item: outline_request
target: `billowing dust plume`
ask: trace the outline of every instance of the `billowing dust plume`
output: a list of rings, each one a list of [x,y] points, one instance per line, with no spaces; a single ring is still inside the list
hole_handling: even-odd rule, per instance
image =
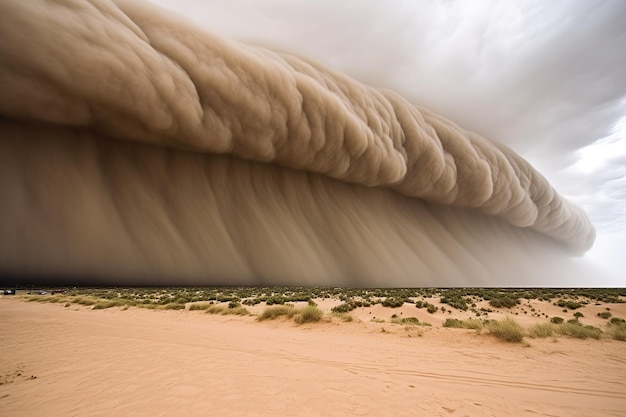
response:
[[[0,272],[6,277],[29,277],[42,281],[58,279],[80,284],[266,284],[387,286],[539,284],[569,262],[567,254],[583,254],[593,243],[594,231],[584,213],[560,197],[540,174],[510,149],[467,131],[428,110],[414,106],[395,93],[371,88],[306,59],[221,38],[152,6],[129,1],[7,0],[0,2]]]

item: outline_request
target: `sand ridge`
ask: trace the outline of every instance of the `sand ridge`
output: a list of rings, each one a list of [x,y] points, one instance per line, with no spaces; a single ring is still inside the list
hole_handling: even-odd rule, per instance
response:
[[[256,322],[254,316],[242,317],[211,315],[196,311],[151,311],[138,308],[97,310],[82,307],[24,302],[6,298],[0,300],[1,374],[8,377],[0,387],[0,408],[4,416],[162,416],[219,414],[225,416],[342,416],[365,415],[500,416],[504,415],[599,416],[622,416],[626,405],[626,356],[623,342],[611,340],[529,339],[530,345],[504,343],[486,335],[467,330],[438,327],[432,319],[433,327],[407,331],[404,326],[358,320],[359,315],[370,316],[366,309],[357,309],[353,323],[336,321],[301,325],[283,321]],[[403,310],[386,308],[387,314],[407,314]]]

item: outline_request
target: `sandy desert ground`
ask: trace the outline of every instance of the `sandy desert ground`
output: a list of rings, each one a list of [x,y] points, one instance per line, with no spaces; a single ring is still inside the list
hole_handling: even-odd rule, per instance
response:
[[[395,310],[378,305],[353,311],[353,322],[330,319],[302,325],[283,320],[257,322],[255,316],[212,315],[199,311],[180,311],[115,308],[96,310],[83,306],[27,302],[6,296],[0,300],[0,414],[5,417],[28,416],[456,416],[626,416],[626,343],[610,339],[580,340],[562,336],[539,339],[525,338],[524,343],[507,343],[473,330],[444,328],[440,324],[448,317],[468,318],[461,312],[430,314],[409,304]],[[433,326],[406,326],[388,322],[391,314],[417,317]],[[606,306],[589,305],[583,310],[589,324],[602,325],[594,310],[605,310]],[[548,303],[533,301],[533,308],[550,316],[562,310]],[[610,304],[614,316],[626,317],[626,304]],[[318,300],[320,307],[326,311],[339,300]],[[523,324],[530,324],[537,317],[515,316]],[[257,314],[263,306],[254,306],[250,311]]]

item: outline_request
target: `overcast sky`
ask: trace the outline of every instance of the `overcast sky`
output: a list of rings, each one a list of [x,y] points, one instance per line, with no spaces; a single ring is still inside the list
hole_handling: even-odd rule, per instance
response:
[[[457,1],[271,0],[152,0],[157,4],[183,14],[208,31],[306,56],[369,84],[396,91],[417,105],[427,107],[482,135],[509,145],[542,172],[559,192],[586,210],[598,232],[596,244],[584,259],[606,270],[606,275],[586,284],[597,286],[626,286],[626,46],[626,2],[621,0]]]

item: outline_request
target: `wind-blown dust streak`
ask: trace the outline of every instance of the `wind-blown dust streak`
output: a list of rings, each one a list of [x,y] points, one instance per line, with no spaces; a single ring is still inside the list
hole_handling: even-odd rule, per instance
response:
[[[90,276],[103,281],[197,284],[226,283],[287,283],[369,285],[432,285],[491,281],[499,276],[554,272],[545,262],[562,248],[577,255],[591,247],[595,233],[584,213],[560,197],[540,174],[510,149],[464,130],[448,120],[412,105],[393,92],[373,89],[305,59],[223,39],[139,2],[103,1],[0,3],[0,198],[0,272],[7,274]]]

